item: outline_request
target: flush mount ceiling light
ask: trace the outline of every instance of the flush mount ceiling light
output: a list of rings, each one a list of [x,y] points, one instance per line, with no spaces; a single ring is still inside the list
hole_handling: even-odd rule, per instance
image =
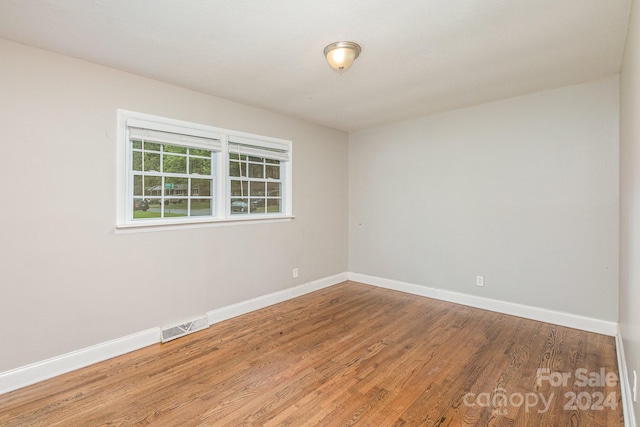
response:
[[[341,74],[348,69],[359,55],[361,51],[361,47],[356,43],[348,41],[342,41],[340,42],[336,42],[329,45],[324,48],[324,54],[331,68]]]

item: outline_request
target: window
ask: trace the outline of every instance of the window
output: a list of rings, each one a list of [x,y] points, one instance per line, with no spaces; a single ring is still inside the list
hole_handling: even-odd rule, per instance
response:
[[[228,172],[230,184],[230,215],[236,215],[240,214],[253,215],[283,213],[283,179],[285,175],[284,165],[289,159],[287,151],[276,145],[266,145],[259,142],[238,138],[230,137],[228,146],[229,156]]]
[[[291,142],[278,139],[248,134],[136,113],[119,110],[118,228],[145,226],[264,219],[291,218]]]
[[[215,216],[214,187],[216,157],[221,146],[219,140],[194,137],[133,127],[129,127],[129,141],[131,149],[131,172],[133,180],[133,190],[131,196],[133,200],[132,220],[162,218]]]

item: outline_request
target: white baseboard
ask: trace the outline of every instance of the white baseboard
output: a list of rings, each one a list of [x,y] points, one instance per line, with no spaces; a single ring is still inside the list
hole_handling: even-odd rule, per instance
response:
[[[0,373],[0,394],[6,393],[56,376],[136,350],[146,346],[160,342],[160,328],[154,328],[136,333],[65,354],[28,365]]]
[[[508,302],[439,289],[356,273],[349,273],[349,280],[403,292],[464,305],[510,315],[554,324],[616,337],[617,322],[606,321],[578,315]]]
[[[626,361],[622,336],[619,326],[617,327],[616,340],[617,358],[620,377],[621,398],[623,407],[624,417],[624,425],[627,427],[636,427],[635,414],[633,408],[633,402],[630,382]]]
[[[18,368],[0,373],[0,394],[6,393],[59,375],[66,373],[157,343],[161,341],[160,328],[158,327],[102,343]],[[215,323],[287,300],[346,281],[349,274],[345,272],[259,297],[207,312],[209,324]]]
[[[336,275],[327,277],[291,288],[286,289],[251,299],[210,311],[207,314],[209,324],[217,323],[238,316],[306,294],[312,292],[343,282],[348,280],[348,273],[344,272]]]

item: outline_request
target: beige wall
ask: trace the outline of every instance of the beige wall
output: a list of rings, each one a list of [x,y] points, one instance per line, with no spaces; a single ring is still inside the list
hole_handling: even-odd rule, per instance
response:
[[[4,325],[1,336],[0,372],[157,326],[163,326],[204,314],[209,310],[346,271],[347,265],[347,134],[343,132],[74,59],[0,40],[0,201],[1,271],[0,325]],[[241,225],[121,235],[113,234],[116,218],[116,110],[120,108],[294,141],[294,208],[295,220],[283,223]],[[299,267],[300,277],[292,280],[293,267]]]
[[[0,250],[0,325],[12,325],[3,330],[0,372],[157,326],[168,325],[223,306],[349,270],[365,274],[614,321],[618,314],[618,78],[613,78],[459,110],[348,135],[343,132],[0,39],[0,179],[0,234],[3,244]],[[115,235],[116,141],[116,110],[120,108],[294,141],[294,219],[290,222]],[[638,360],[638,329],[629,301],[638,301],[637,275],[630,260],[640,251],[640,236],[633,238],[634,189],[637,166],[637,108],[637,21],[635,17],[623,74],[622,145],[621,280],[620,310],[633,367]],[[474,287],[475,275],[485,275],[485,288]],[[291,279],[291,268],[300,268],[300,278]]]
[[[606,80],[548,91],[459,110],[351,134],[349,145],[349,271],[384,278],[611,321],[617,321],[618,241],[618,118],[619,104],[618,77]],[[476,275],[484,275],[485,288],[475,286]]]
[[[619,315],[620,327],[623,339],[630,384],[633,388],[633,369],[640,373],[640,76],[640,5],[635,0],[632,9],[621,77],[620,168],[620,296]],[[634,408],[636,419],[640,419],[640,403],[635,403]]]

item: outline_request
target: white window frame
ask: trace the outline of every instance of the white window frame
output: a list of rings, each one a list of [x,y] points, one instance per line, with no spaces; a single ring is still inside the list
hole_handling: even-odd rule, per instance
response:
[[[118,116],[117,143],[117,169],[116,232],[163,230],[183,228],[251,223],[287,221],[293,219],[292,186],[292,141],[246,133],[120,109],[116,111]],[[213,162],[214,174],[212,208],[214,215],[210,216],[179,217],[144,219],[133,219],[133,187],[132,154],[129,135],[129,127],[134,127],[186,135],[203,137],[221,141]],[[273,213],[254,213],[245,215],[231,214],[230,199],[230,179],[228,175],[229,155],[229,141],[249,143],[259,148],[261,146],[268,150],[277,149],[282,154],[281,169],[282,192],[281,197],[281,212]]]

